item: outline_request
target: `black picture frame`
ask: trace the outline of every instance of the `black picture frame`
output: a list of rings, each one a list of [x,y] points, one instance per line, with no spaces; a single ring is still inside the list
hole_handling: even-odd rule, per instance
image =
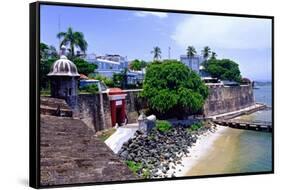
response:
[[[29,97],[29,109],[30,107],[29,116],[29,124],[30,122],[29,131],[29,185],[34,188],[64,187],[75,186],[100,185],[107,184],[133,183],[138,182],[150,182],[157,181],[178,180],[200,178],[222,177],[226,177],[250,175],[270,174],[274,173],[274,97],[274,27],[274,16],[255,15],[230,13],[208,12],[184,10],[156,9],[158,8],[129,7],[123,6],[99,5],[85,4],[50,2],[40,1],[40,2],[29,3],[29,36],[30,68],[30,79],[29,84],[30,88]],[[40,42],[40,5],[48,5],[65,6],[76,7],[99,8],[109,9],[126,10],[151,11],[158,12],[177,13],[181,13],[201,15],[206,15],[229,16],[236,17],[255,18],[270,19],[272,28],[272,67],[272,170],[267,172],[253,172],[229,174],[207,175],[187,177],[168,178],[160,179],[153,179],[145,180],[147,179],[135,180],[121,181],[88,183],[78,184],[67,184],[63,185],[41,186],[40,183],[40,99],[39,76],[40,50],[39,52]]]

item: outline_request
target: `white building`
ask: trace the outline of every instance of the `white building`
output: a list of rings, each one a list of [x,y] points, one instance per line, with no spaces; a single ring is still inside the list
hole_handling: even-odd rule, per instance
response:
[[[140,71],[129,70],[127,74],[128,78],[127,76],[128,84],[139,84],[143,83],[144,78],[145,74],[145,71],[147,70],[143,69]]]
[[[196,72],[199,73],[200,69],[200,65],[204,60],[202,56],[195,55],[195,56],[191,58],[186,55],[181,55],[180,57],[180,61],[190,68],[191,69]]]
[[[97,73],[104,76],[112,78],[113,74],[115,73],[119,73],[125,69],[126,68],[128,68],[128,63],[127,57],[125,57],[118,55],[111,55],[107,54],[104,56],[97,56],[93,54],[92,55],[88,55],[86,56],[86,60],[87,62],[96,64],[98,67],[96,70]]]
[[[85,59],[87,62],[92,63],[97,65],[98,67],[95,72],[96,72],[101,75],[107,77],[112,78],[114,73],[118,74],[121,73],[124,69],[128,69],[127,75],[128,84],[139,84],[143,82],[145,73],[145,69],[141,70],[143,71],[139,71],[129,70],[128,68],[129,62],[126,57],[125,57],[118,55],[110,55],[108,54],[104,56],[97,56],[94,54],[88,54]]]

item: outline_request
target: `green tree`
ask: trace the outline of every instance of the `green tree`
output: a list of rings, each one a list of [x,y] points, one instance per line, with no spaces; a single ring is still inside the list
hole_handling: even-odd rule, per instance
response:
[[[49,49],[48,45],[44,43],[40,43],[40,59],[47,59],[48,55],[48,49]]]
[[[76,66],[78,70],[78,73],[83,74],[88,76],[90,73],[94,73],[95,69],[97,69],[97,65],[95,64],[91,64],[86,61],[83,59],[79,58],[75,58],[73,61]]]
[[[210,59],[216,59],[217,55],[215,52],[211,52],[211,56]]]
[[[57,34],[58,39],[63,38],[61,42],[60,46],[65,45],[70,47],[69,50],[70,48],[71,57],[74,57],[75,55],[75,49],[73,48],[80,48],[81,51],[85,53],[87,49],[88,44],[84,37],[84,35],[82,32],[72,31],[74,30],[70,27],[69,27],[66,32],[61,32]]]
[[[195,48],[193,47],[195,46],[188,46],[186,50],[187,52],[187,57],[189,58],[193,58],[196,54],[197,53]]]
[[[222,80],[227,80],[239,82],[241,81],[241,76],[239,68],[239,65],[233,61],[228,59],[220,59],[222,60],[216,59],[209,59],[209,60],[204,62],[203,64],[206,71],[211,74],[212,77],[218,78]]]
[[[40,66],[39,70],[40,74],[40,89],[48,89],[49,87],[49,79],[47,76],[48,72],[49,73],[51,65],[57,60],[58,56],[58,55],[55,48],[52,46],[48,46],[48,45],[44,43],[40,43]]]
[[[200,77],[193,71],[180,62],[173,60],[169,60],[162,62],[162,64],[150,64],[147,69],[143,86],[143,90],[141,96],[147,99],[149,107],[157,116],[163,117],[175,116],[181,118],[185,114],[192,114],[200,111],[204,104],[204,100],[208,97],[208,89],[205,84],[201,81]]]
[[[130,65],[130,67],[132,70],[136,70],[139,71],[146,67],[147,65],[147,63],[145,61],[136,59],[132,61]]]
[[[192,57],[193,59],[196,54],[197,53],[195,48],[193,47],[195,46],[188,46],[186,50],[187,52],[187,56],[189,59],[189,63],[191,63]]]
[[[39,66],[40,74],[40,87],[41,91],[43,89],[48,89],[49,87],[49,77],[48,79],[47,75],[50,71],[50,68],[52,64],[56,61],[56,58],[52,58],[50,59],[41,59],[40,62],[40,68]]]
[[[93,78],[97,80],[103,81],[106,86],[110,87],[114,87],[114,83],[112,79],[111,78],[100,75],[96,75],[96,76],[90,78]]]
[[[48,45],[44,43],[40,43],[40,57],[41,61],[43,59],[49,59],[58,58],[58,54],[55,47],[51,45],[52,46],[48,46]]]
[[[115,87],[119,87],[124,89],[127,88],[127,74],[128,70],[126,68],[120,73],[114,73],[113,76],[113,82]]]
[[[202,55],[205,60],[206,60],[210,57],[211,51],[210,47],[206,46],[205,46],[202,51]]]
[[[156,48],[155,46],[151,52],[152,55],[153,53],[153,60],[160,60],[161,58],[161,52],[162,54],[160,47],[156,46]]]

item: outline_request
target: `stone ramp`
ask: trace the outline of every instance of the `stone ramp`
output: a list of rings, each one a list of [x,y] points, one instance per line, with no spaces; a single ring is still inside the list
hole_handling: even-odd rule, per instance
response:
[[[135,132],[136,132],[138,128],[138,124],[127,124],[127,125],[117,128],[116,132],[108,138],[105,142],[105,143],[114,153],[118,153],[118,152],[121,148],[124,143],[128,141],[131,137],[133,137]]]
[[[119,181],[128,180],[133,180],[137,178],[134,175],[122,161],[110,149],[106,144],[95,137],[93,131],[80,120],[70,118],[60,117],[41,115],[41,125],[40,129],[41,141],[40,146],[41,180],[40,182],[42,186],[55,185],[84,183],[95,182]]]
[[[73,113],[71,109],[63,99],[54,98],[48,97],[40,97],[40,113],[44,115],[48,115],[64,117],[72,117]]]

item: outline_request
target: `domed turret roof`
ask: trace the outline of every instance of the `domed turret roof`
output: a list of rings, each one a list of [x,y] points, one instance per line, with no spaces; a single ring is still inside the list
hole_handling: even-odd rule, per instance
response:
[[[65,53],[66,48],[67,47],[63,46],[61,48],[61,55],[59,60],[55,61],[52,65],[50,69],[50,72],[46,75],[49,76],[63,76],[78,77],[80,76],[78,72],[77,73],[77,68],[75,64],[71,61],[64,55]]]

